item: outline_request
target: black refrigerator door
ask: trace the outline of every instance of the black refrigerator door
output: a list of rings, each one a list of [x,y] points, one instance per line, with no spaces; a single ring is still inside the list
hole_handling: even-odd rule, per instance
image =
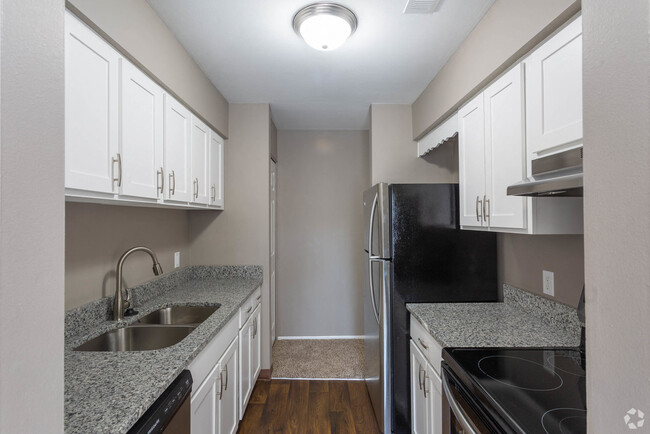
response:
[[[468,302],[497,301],[496,234],[474,231],[461,231],[459,227],[458,184],[393,184],[388,187],[391,206],[391,248],[392,264],[391,277],[392,299],[392,323],[391,334],[394,402],[393,407],[393,432],[398,433],[410,433],[410,385],[409,354],[410,324],[406,303],[429,302]]]

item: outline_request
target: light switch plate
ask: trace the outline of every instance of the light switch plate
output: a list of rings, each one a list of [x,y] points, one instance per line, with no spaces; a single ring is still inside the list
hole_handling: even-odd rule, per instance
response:
[[[178,268],[180,265],[180,252],[175,252],[174,255],[174,268]]]
[[[554,272],[543,270],[543,290],[544,294],[546,294],[550,296],[554,296]]]

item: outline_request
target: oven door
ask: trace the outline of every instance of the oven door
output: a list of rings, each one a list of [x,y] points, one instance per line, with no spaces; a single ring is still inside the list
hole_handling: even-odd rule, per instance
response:
[[[468,395],[465,391],[460,381],[451,371],[444,362],[442,368],[442,384],[443,388],[442,405],[442,416],[443,434],[472,434],[501,433],[502,431],[496,427],[492,426],[488,427],[484,421],[469,403]]]

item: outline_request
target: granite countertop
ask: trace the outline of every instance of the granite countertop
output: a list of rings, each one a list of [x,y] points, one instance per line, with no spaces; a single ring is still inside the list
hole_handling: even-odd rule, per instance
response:
[[[110,318],[112,296],[66,312],[65,379],[65,433],[124,433],[136,422],[180,373],[235,314],[243,303],[262,284],[262,268],[258,266],[193,266],[155,279],[133,289],[134,308],[140,313],[118,324]],[[149,312],[172,305],[210,305],[221,304],[220,308],[183,340],[177,344],[160,350],[133,352],[84,352],[72,351],[76,346],[108,330],[134,322]]]
[[[436,341],[444,347],[577,347],[580,342],[580,324],[575,309],[529,293],[508,285],[504,285],[504,302],[486,303],[407,303],[407,309],[429,332]]]

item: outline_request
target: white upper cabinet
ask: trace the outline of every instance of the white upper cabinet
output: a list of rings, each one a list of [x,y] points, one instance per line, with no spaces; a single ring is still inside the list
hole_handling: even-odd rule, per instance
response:
[[[209,205],[212,207],[223,209],[224,203],[224,141],[220,136],[213,131],[210,131],[209,164],[209,180],[210,187],[209,194]]]
[[[118,165],[112,163],[118,152],[118,125],[119,69],[120,57],[114,49],[70,13],[66,13],[65,22],[65,188],[92,191],[100,193],[113,193],[117,187],[117,183],[113,182],[113,177],[118,175]]]
[[[458,114],[459,144],[459,193],[461,205],[460,218],[460,226],[483,226],[482,211],[485,192],[485,134],[483,93],[481,93],[460,109]]]
[[[162,198],[164,178],[163,159],[163,90],[148,77],[129,62],[123,59],[121,73],[121,132],[120,149],[122,169],[122,180],[119,193],[125,195],[153,199]]]
[[[166,175],[165,200],[180,202],[190,202],[191,190],[189,181],[191,130],[191,113],[170,95],[165,95],[164,164]]]
[[[483,218],[489,227],[521,229],[526,228],[526,198],[507,195],[507,187],[523,179],[526,173],[525,156],[524,121],[523,71],[521,65],[517,65],[484,91],[485,117],[486,194],[483,205]]]
[[[209,185],[209,171],[208,167],[210,130],[206,125],[194,116],[191,116],[191,169],[190,173],[191,185],[191,195],[190,202],[208,205]]]
[[[526,72],[526,110],[527,142],[530,158],[536,158],[540,156],[580,145],[583,137],[582,74],[582,21],[579,17],[572,22],[531,53],[524,61]]]
[[[516,230],[526,228],[526,198],[508,196],[506,192],[507,186],[519,181],[525,177],[525,162],[523,81],[521,65],[516,65],[480,94],[459,110],[459,175],[461,210],[461,225],[465,228],[476,228]]]

